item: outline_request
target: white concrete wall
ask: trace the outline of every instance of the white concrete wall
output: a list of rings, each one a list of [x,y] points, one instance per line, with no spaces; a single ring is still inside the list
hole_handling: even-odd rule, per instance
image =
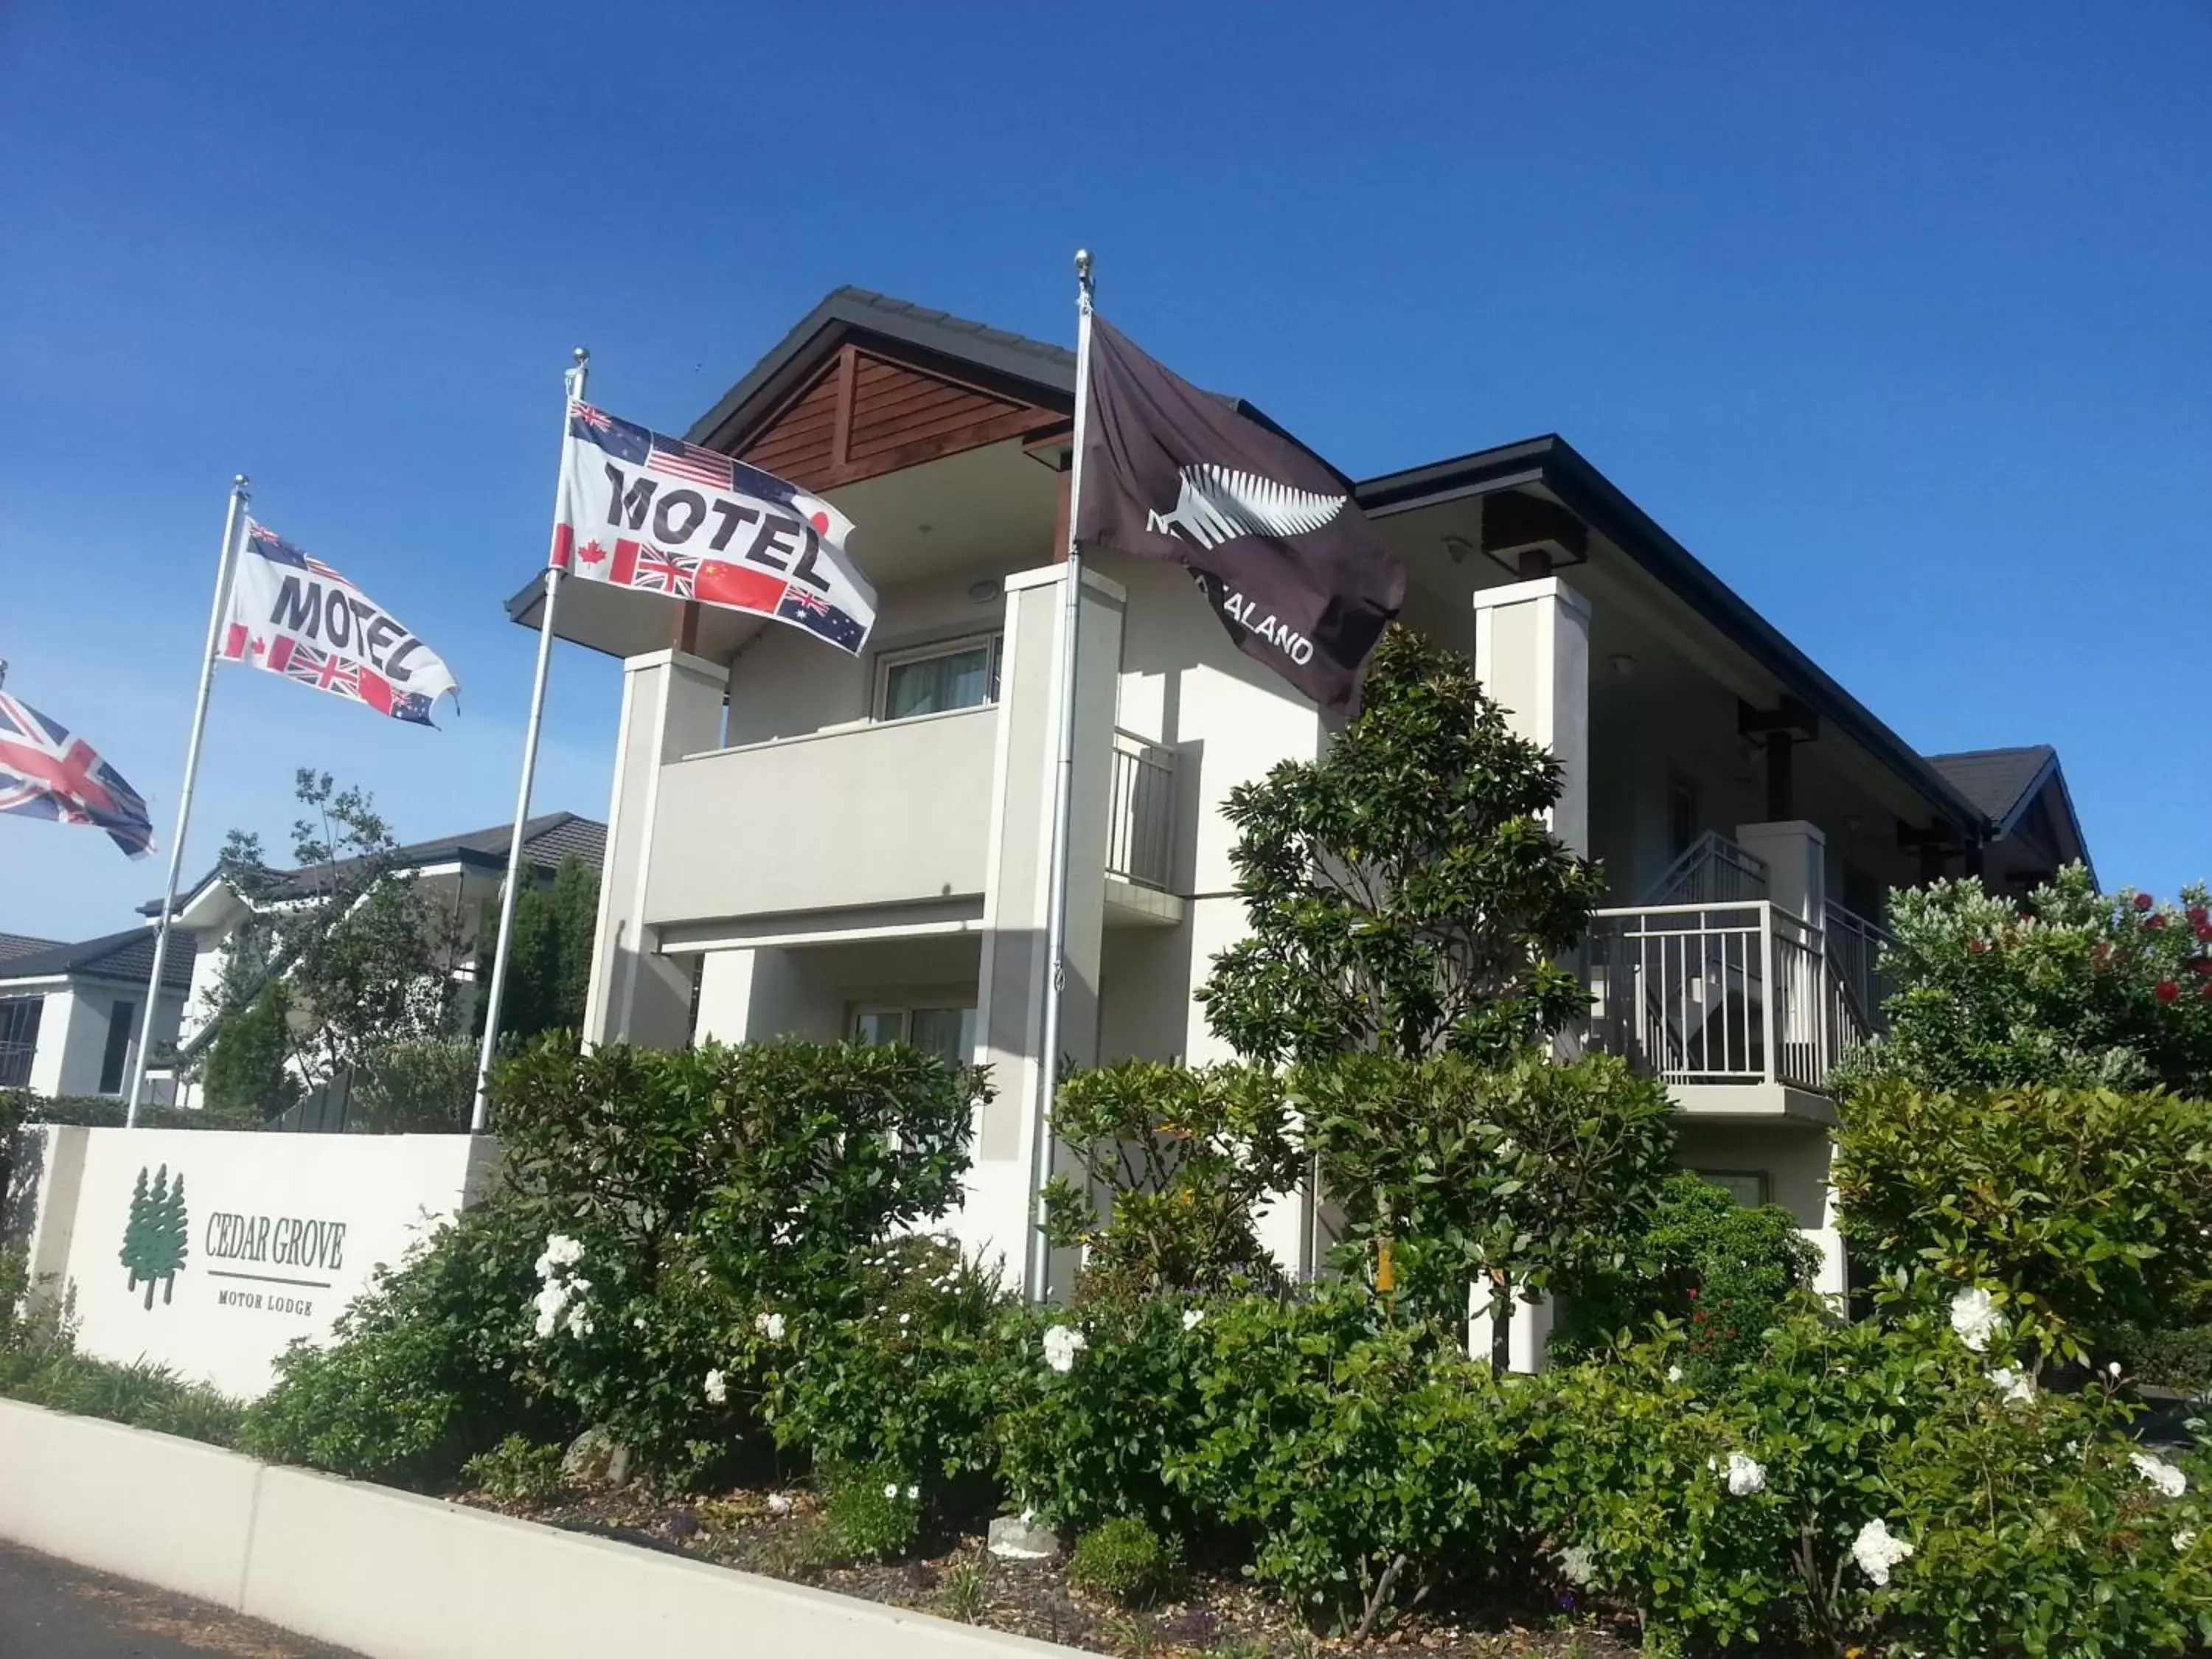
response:
[[[987,706],[676,760],[663,767],[643,911],[647,924],[927,901],[983,893],[998,708]]]
[[[1791,1212],[1806,1238],[1821,1251],[1822,1263],[1814,1287],[1825,1295],[1840,1296],[1846,1291],[1844,1250],[1834,1193],[1828,1181],[1833,1146],[1826,1127],[1809,1124],[1734,1123],[1677,1119],[1677,1162],[1686,1168],[1709,1173],[1762,1174],[1766,1177],[1768,1200]]]
[[[0,1540],[188,1595],[375,1659],[480,1659],[496,1654],[550,1659],[741,1652],[817,1659],[977,1659],[1069,1655],[1069,1650],[371,1486],[267,1465],[192,1442],[0,1401]]]
[[[48,1096],[98,1094],[111,1022],[118,1002],[131,1004],[130,1042],[134,1048],[145,1001],[144,986],[127,986],[94,980],[77,980],[46,991],[28,1084],[32,1092]],[[156,1006],[153,1034],[155,1045],[176,1039],[184,1005],[182,994],[166,990]],[[126,1049],[125,1068],[114,1091],[119,1094],[127,1081],[130,1049]]]
[[[75,1297],[82,1350],[119,1362],[147,1358],[237,1395],[255,1396],[270,1386],[272,1361],[294,1338],[323,1340],[348,1303],[367,1288],[378,1266],[398,1264],[412,1244],[480,1194],[497,1160],[496,1142],[459,1135],[353,1136],[244,1132],[97,1129],[73,1131],[47,1142],[57,1195],[55,1212],[41,1225],[40,1261],[58,1263],[64,1285]],[[134,1288],[119,1259],[138,1176],[183,1181],[187,1254],[182,1268],[149,1293],[143,1279]],[[64,1217],[58,1200],[76,1158],[74,1204]]]

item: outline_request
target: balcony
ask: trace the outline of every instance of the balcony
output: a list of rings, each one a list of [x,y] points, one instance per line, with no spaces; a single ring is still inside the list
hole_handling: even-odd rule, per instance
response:
[[[1764,868],[1750,855],[1715,836],[1705,857],[1671,872],[1654,893],[1698,896],[1596,912],[1588,942],[1589,978],[1594,1002],[1586,1036],[1591,1047],[1624,1056],[1640,1070],[1665,1082],[1688,1109],[1727,1114],[1797,1109],[1819,1116],[1832,1068],[1881,1028],[1881,1006],[1888,991],[1877,963],[1887,935],[1839,905],[1826,905],[1820,927],[1764,896]]]
[[[984,891],[999,710],[987,706],[694,755],[661,766],[644,904],[648,923],[680,926],[713,920],[843,912],[847,921],[890,921],[924,907],[949,921],[980,920]]]

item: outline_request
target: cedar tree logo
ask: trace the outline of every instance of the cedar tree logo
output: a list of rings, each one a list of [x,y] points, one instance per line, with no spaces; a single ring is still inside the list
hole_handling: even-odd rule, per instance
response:
[[[1178,529],[1188,539],[1209,549],[1243,536],[1286,538],[1319,529],[1332,521],[1347,504],[1347,496],[1300,489],[1253,473],[1201,462],[1179,469],[1180,490],[1175,507],[1165,514],[1153,509],[1148,515],[1148,529],[1162,535]]]
[[[155,1175],[149,1188],[147,1169],[142,1166],[131,1203],[119,1261],[129,1272],[129,1288],[136,1290],[142,1280],[145,1283],[144,1307],[150,1310],[157,1282],[161,1285],[163,1304],[170,1303],[175,1273],[183,1269],[188,1253],[188,1222],[182,1173],[172,1182],[164,1164]]]

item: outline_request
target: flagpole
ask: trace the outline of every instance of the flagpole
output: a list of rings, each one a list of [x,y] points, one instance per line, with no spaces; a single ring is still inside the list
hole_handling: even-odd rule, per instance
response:
[[[522,860],[526,825],[532,791],[558,594],[566,571],[550,562],[544,574],[544,600],[519,787],[501,905],[491,976],[486,993],[483,1033],[479,1054],[470,1129],[471,1134],[486,1133],[489,1123],[488,1077],[495,1057]],[[580,345],[574,352],[574,365],[564,376],[562,427],[564,454],[568,428],[568,404],[584,397],[590,353]],[[556,519],[560,510],[560,483],[556,482]]]
[[[239,526],[248,498],[248,477],[236,474],[226,513],[223,535],[179,801],[165,890],[157,922],[147,998],[140,1018],[138,1040],[131,1070],[126,1100],[125,1127],[137,1127],[155,1013],[161,996],[162,976],[216,661],[217,643],[224,623]]]
[[[1033,1124],[1027,1239],[1027,1294],[1031,1301],[1042,1301],[1049,1291],[1049,1251],[1042,1237],[1042,1194],[1050,1172],[1051,1113],[1058,1077],[1063,994],[1066,977],[1066,937],[1073,784],[1073,754],[1078,705],[1078,656],[1083,573],[1079,523],[1091,346],[1093,284],[1090,252],[1079,249],[1074,258],[1079,283],[1079,335],[1064,597],[1059,630],[1060,660],[1046,945],[1049,971],[1045,989],[1038,1085]]]

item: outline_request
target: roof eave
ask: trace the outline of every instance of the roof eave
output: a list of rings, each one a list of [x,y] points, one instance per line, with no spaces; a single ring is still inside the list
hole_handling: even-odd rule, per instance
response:
[[[1878,757],[1944,817],[1978,837],[1990,833],[1990,819],[1921,756],[1732,590],[1559,435],[1546,435],[1366,481],[1358,487],[1361,505],[1401,509],[1540,482],[1784,684],[1797,692],[1820,714]]]

